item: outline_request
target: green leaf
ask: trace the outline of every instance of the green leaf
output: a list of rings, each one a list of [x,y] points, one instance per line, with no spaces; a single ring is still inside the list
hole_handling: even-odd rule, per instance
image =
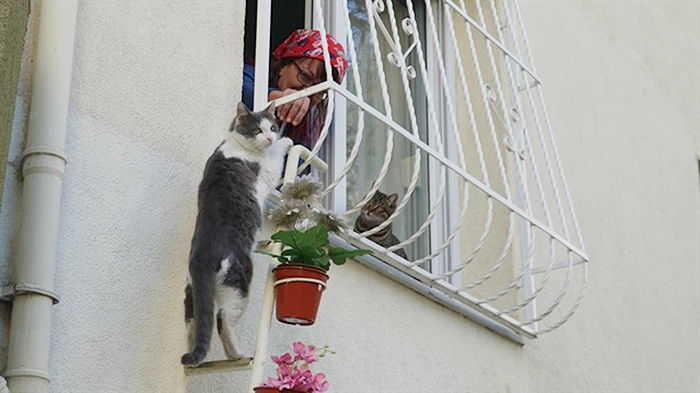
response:
[[[320,248],[329,245],[328,233],[326,228],[321,225],[317,225],[309,229],[304,233],[313,239],[314,245]]]
[[[271,239],[281,243],[290,248],[281,254],[291,257],[293,262],[316,266],[323,264],[323,260],[319,261],[315,261],[316,258],[321,258],[326,254],[324,247],[329,244],[327,230],[321,226],[316,226],[309,229],[305,232],[295,230],[291,231],[279,231],[272,236]]]
[[[324,270],[328,271],[330,267],[330,257],[326,254],[325,253],[321,256],[313,259],[314,262],[316,266]]]
[[[337,265],[341,265],[345,263],[346,259],[368,254],[372,254],[372,251],[363,249],[352,250],[348,250],[339,247],[335,247],[328,250],[329,257],[333,260],[333,263]]]
[[[277,259],[282,263],[288,263],[289,261],[287,257],[286,256],[278,255],[259,250],[254,250],[255,253],[257,253],[269,256]],[[284,253],[285,252],[281,253],[284,254]]]

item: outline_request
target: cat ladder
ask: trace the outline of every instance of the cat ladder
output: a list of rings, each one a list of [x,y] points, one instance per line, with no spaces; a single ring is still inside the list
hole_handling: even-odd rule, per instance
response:
[[[268,268],[263,297],[261,311],[255,348],[253,356],[236,360],[220,360],[205,362],[197,367],[184,367],[184,371],[187,376],[243,371],[251,371],[251,377],[248,392],[252,393],[255,387],[259,386],[262,382],[269,341],[269,336],[274,308],[274,289],[275,279],[272,270],[278,265],[273,258],[265,256],[268,260]],[[327,164],[316,156],[311,157],[311,152],[302,145],[294,145],[288,152],[283,183],[285,184],[293,182],[297,174],[299,159],[310,161],[310,165],[321,172],[326,172],[328,168]],[[272,252],[280,254],[281,245],[274,243]]]

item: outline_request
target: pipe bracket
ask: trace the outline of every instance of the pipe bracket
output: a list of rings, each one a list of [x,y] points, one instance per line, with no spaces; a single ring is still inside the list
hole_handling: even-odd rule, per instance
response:
[[[14,377],[31,377],[43,379],[50,383],[50,377],[47,372],[42,370],[23,367],[15,368],[14,369],[8,370],[3,373],[6,379]]]
[[[67,165],[67,157],[64,151],[54,146],[46,145],[37,145],[35,146],[29,147],[24,150],[21,157],[22,163],[29,155],[49,155],[54,156],[62,160]]]
[[[60,299],[57,293],[45,288],[43,288],[37,285],[28,283],[19,283],[17,284],[11,285],[4,288],[0,297],[0,301],[5,302],[12,302],[13,299],[18,296],[32,294],[45,296],[50,298],[53,300],[53,304],[59,303]]]

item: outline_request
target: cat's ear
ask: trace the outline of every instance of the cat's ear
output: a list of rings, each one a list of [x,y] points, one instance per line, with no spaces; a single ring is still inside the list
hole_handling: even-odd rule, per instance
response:
[[[242,118],[240,117],[245,117],[250,116],[251,112],[243,102],[239,102],[237,106],[237,117]]]
[[[398,198],[398,195],[395,193],[390,195],[387,198],[388,201],[391,206],[395,206]]]
[[[274,118],[275,116],[275,111],[276,105],[274,101],[272,101],[264,110],[264,111],[269,117]]]

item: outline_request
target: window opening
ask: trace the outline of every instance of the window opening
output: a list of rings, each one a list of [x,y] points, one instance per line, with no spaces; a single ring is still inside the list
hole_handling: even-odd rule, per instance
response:
[[[305,28],[310,21],[307,21],[307,0],[272,0],[272,10],[270,36],[270,52],[285,40],[293,31],[301,28]],[[248,64],[255,64],[256,37],[257,19],[258,0],[246,0],[245,28],[244,37],[244,61]]]

